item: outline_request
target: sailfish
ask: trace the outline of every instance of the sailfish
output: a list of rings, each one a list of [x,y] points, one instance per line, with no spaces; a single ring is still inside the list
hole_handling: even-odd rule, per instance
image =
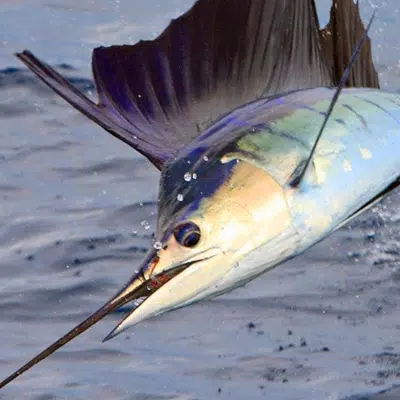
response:
[[[400,95],[380,90],[378,75],[373,63],[370,39],[360,16],[359,5],[352,0],[333,0],[329,23],[324,27],[320,26],[314,0],[198,0],[188,11],[173,21],[156,39],[135,44],[97,48],[93,50],[92,67],[98,98],[97,103],[85,96],[55,70],[28,51],[17,54],[18,58],[44,82],[74,107],[104,129],[142,154],[161,172],[158,201],[158,217],[154,245],[123,288],[92,315],[0,383],[3,387],[110,313],[127,303],[136,302],[134,308],[104,340],[110,339],[129,327],[153,316],[231,291],[303,252],[369,208],[398,186],[400,174]]]

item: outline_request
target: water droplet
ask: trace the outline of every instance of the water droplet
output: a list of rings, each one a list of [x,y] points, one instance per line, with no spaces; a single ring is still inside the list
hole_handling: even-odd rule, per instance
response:
[[[157,240],[154,244],[154,248],[157,250],[163,249],[162,248],[162,243],[158,241]]]
[[[177,196],[177,200],[181,202],[182,202],[184,198],[182,194],[178,194]]]
[[[205,156],[203,157],[204,161],[208,162],[207,161],[209,160],[207,156]]]
[[[185,181],[190,182],[192,178],[192,177],[191,173],[187,172],[184,176]]]
[[[149,223],[145,220],[144,219],[141,223],[141,226],[146,230],[148,230],[150,227]]]

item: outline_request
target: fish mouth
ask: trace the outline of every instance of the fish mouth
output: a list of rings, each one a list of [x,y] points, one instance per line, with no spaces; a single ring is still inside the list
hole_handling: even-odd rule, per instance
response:
[[[121,301],[125,302],[116,306],[118,308],[127,303],[138,299],[142,300],[103,340],[103,342],[108,341],[130,327],[137,324],[142,321],[160,313],[169,308],[169,301],[162,305],[159,303],[154,311],[148,311],[139,317],[135,315],[139,309],[145,303],[156,293],[163,290],[163,288],[175,278],[186,270],[199,263],[206,262],[223,252],[218,248],[211,248],[196,255],[178,264],[171,266],[167,269],[156,274],[152,275],[153,271],[157,265],[159,258],[156,253],[151,253],[148,260],[144,264],[136,277],[133,277],[123,290],[114,298],[109,303],[115,300],[119,303]]]
[[[114,337],[129,327],[136,324],[142,320],[155,314],[147,313],[147,317],[143,315],[132,323],[131,319],[147,300],[164,288],[166,284],[172,281],[178,276],[191,267],[197,264],[210,259],[221,253],[220,249],[211,249],[200,253],[180,263],[171,266],[154,275],[152,273],[160,258],[157,250],[152,250],[145,259],[140,268],[125,286],[125,287],[100,308],[83,321],[36,356],[4,380],[0,382],[0,389],[2,388],[22,374],[88,329],[107,315],[135,299],[146,298],[107,335],[103,341],[106,341]]]

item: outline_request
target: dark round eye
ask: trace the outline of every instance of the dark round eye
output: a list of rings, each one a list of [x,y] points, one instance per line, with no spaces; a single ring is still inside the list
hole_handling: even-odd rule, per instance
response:
[[[185,222],[180,224],[175,227],[173,232],[174,236],[178,243],[185,247],[194,247],[199,243],[201,236],[200,228],[192,222]]]

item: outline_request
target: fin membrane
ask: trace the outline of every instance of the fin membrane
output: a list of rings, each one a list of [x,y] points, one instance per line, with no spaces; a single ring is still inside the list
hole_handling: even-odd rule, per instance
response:
[[[295,90],[336,84],[344,69],[355,43],[360,39],[364,31],[357,6],[350,0],[336,0],[329,25],[320,32],[314,0],[198,0],[190,10],[172,22],[159,37],[151,41],[142,41],[132,46],[127,45],[96,48],[93,53],[92,66],[100,103],[95,104],[79,92],[53,69],[26,51],[17,56],[47,84],[79,110],[111,133],[142,153],[160,170],[182,148],[223,115],[244,104],[262,97]],[[364,51],[359,57],[356,75],[351,77],[349,84],[372,86],[374,73],[370,52]]]
[[[54,69],[38,59],[29,50],[15,55],[51,88],[79,111],[94,121],[114,136],[123,141],[144,155],[157,167],[161,169],[163,164],[166,160],[165,151],[160,141],[151,140],[151,136],[147,137],[134,126],[128,124],[125,120],[114,116],[105,108],[94,103],[64,78]]]

